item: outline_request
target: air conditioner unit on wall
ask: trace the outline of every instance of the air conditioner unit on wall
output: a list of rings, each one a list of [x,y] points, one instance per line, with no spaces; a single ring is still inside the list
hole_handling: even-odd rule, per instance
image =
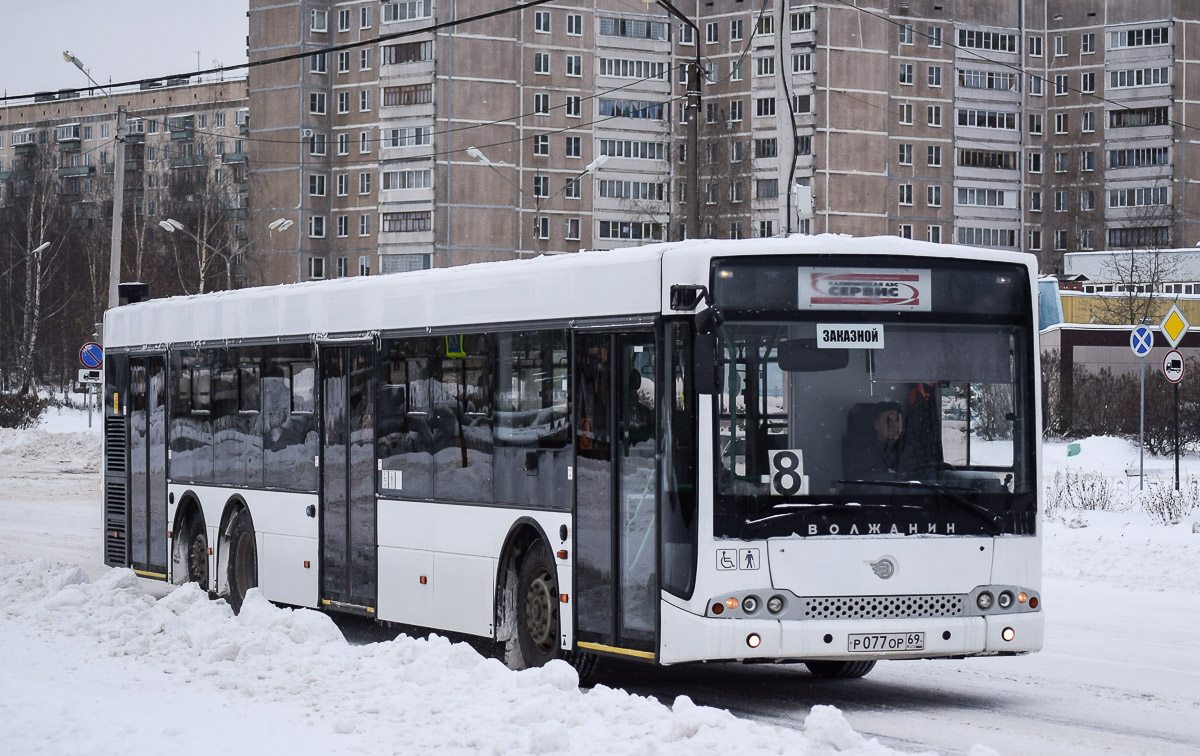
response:
[[[310,128],[305,128],[301,130],[302,138],[309,139],[314,136],[314,130]]]

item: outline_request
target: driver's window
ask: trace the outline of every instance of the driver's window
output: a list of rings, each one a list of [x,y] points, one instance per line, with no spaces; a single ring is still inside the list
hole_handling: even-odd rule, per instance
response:
[[[1012,467],[1013,461],[1013,388],[1011,384],[987,383],[953,383],[941,389],[941,419],[944,460],[949,465],[961,467]]]

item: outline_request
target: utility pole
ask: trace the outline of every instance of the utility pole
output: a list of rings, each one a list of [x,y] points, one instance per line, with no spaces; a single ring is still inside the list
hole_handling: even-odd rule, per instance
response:
[[[121,268],[121,246],[123,227],[125,155],[125,146],[127,113],[125,107],[117,105],[117,117],[115,151],[113,208],[112,213],[112,232],[110,248],[108,307],[110,309],[117,307],[119,303],[119,287]]]
[[[696,52],[695,60],[688,63],[687,94],[688,125],[686,192],[688,196],[688,210],[687,235],[689,239],[701,239],[700,216],[698,137],[701,100],[702,72],[703,70],[699,26],[667,0],[656,0],[657,4],[691,28]]]

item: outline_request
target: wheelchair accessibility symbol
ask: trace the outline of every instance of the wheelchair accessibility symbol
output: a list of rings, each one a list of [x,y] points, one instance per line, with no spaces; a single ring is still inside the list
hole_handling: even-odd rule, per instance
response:
[[[717,563],[716,568],[720,571],[747,570],[757,570],[761,568],[760,548],[748,548],[746,549],[718,549],[716,553]]]

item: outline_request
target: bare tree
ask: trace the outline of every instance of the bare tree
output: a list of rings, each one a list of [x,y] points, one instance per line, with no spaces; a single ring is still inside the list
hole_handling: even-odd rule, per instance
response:
[[[1103,268],[1103,284],[1113,286],[1113,291],[1098,298],[1095,310],[1098,321],[1103,323],[1136,325],[1156,316],[1160,299],[1164,298],[1164,283],[1174,280],[1179,272],[1180,265],[1179,258],[1170,253],[1172,227],[1174,223],[1175,208],[1169,204],[1160,203],[1141,206],[1128,215],[1123,228],[1117,230],[1122,238],[1130,242],[1128,250],[1111,250]]]

